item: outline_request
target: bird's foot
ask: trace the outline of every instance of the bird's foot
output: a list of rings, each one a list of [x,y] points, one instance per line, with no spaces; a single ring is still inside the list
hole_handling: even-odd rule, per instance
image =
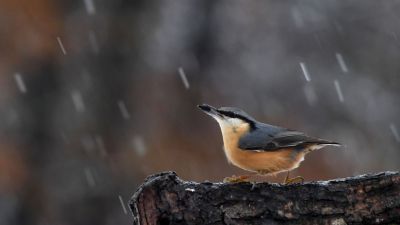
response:
[[[249,182],[249,178],[252,176],[248,175],[244,175],[238,176],[232,175],[234,176],[224,178],[223,182],[226,183],[236,183],[245,182]]]
[[[287,174],[286,179],[285,177],[284,183],[285,185],[289,184],[298,183],[302,183],[304,182],[304,178],[300,176],[299,176],[292,178],[289,177],[290,171],[288,171]]]
[[[300,176],[299,176],[292,178],[286,177],[284,181],[284,183],[285,185],[289,184],[298,183],[302,184],[304,182],[304,178]]]

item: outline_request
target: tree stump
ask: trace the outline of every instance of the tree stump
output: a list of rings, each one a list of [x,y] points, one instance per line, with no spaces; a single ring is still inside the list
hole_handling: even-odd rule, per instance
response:
[[[198,183],[182,180],[173,172],[162,172],[148,177],[133,196],[130,202],[130,207],[134,217],[134,224],[141,225],[219,224],[319,224],[339,225],[352,224],[400,224],[400,176],[398,172],[386,172],[375,174],[370,174],[342,179],[287,185],[272,183],[214,183],[208,182]]]

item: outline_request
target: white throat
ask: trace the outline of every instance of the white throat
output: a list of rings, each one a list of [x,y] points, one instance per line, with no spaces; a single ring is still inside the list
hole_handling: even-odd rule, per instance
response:
[[[244,124],[245,122],[243,120],[236,118],[229,118],[225,119],[217,117],[213,117],[216,119],[222,130],[224,130],[228,128],[234,128],[239,127],[239,126]]]

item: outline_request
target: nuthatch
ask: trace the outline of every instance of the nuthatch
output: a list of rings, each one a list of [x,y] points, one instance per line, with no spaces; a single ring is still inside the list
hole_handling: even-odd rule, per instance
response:
[[[222,132],[225,154],[229,162],[242,169],[264,175],[276,174],[282,172],[288,172],[284,183],[290,183],[299,179],[303,180],[303,177],[289,178],[289,171],[297,168],[304,159],[305,155],[310,152],[329,145],[341,146],[339,143],[308,136],[301,132],[292,130],[259,122],[240,109],[231,107],[222,107],[218,109],[206,104],[197,106],[212,117],[218,122]],[[235,182],[244,180],[251,176],[241,176],[229,178],[226,180]]]

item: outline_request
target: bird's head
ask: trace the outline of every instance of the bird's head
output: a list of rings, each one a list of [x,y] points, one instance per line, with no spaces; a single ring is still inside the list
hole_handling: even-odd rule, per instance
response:
[[[222,107],[218,109],[209,105],[205,104],[198,105],[198,107],[204,112],[212,117],[218,122],[222,129],[223,128],[229,128],[229,127],[233,128],[246,126],[253,127],[255,123],[255,119],[248,115],[247,113],[240,109],[232,107]]]

